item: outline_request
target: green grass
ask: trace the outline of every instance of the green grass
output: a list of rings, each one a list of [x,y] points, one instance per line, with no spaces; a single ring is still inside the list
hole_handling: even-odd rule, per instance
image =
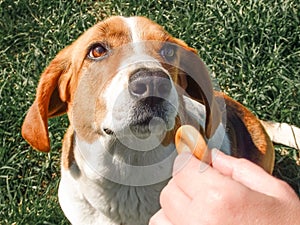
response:
[[[98,21],[112,15],[140,15],[147,16],[165,27],[171,34],[184,40],[190,45],[198,49],[200,55],[215,75],[220,87],[231,96],[250,108],[260,118],[290,123],[300,126],[300,1],[285,0],[263,1],[218,1],[210,0],[197,2],[174,0],[129,1],[130,3],[115,0],[107,1],[97,1],[87,0],[83,1],[67,0],[54,1],[44,0],[37,1],[29,0],[0,0],[0,171],[0,224],[68,224],[58,204],[57,191],[59,180],[61,139],[68,123],[65,117],[53,119],[49,123],[53,150],[48,154],[39,153],[31,149],[20,135],[20,128],[26,112],[34,98],[35,90],[40,74],[57,52],[75,39],[86,29]],[[281,146],[277,146],[275,175],[285,180],[300,194],[300,170],[296,163],[299,158],[299,151]]]

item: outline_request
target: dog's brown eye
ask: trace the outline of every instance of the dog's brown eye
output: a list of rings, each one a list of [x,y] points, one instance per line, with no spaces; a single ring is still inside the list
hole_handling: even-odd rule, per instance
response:
[[[92,59],[98,59],[102,57],[107,53],[107,49],[102,45],[100,44],[96,44],[98,45],[94,45],[93,48],[92,46],[88,54],[88,57]]]
[[[176,54],[176,50],[175,45],[168,44],[164,46],[161,50],[160,54],[168,61],[172,60],[175,56]]]
[[[168,48],[164,50],[164,55],[167,57],[173,57],[175,53],[174,49],[172,48]]]

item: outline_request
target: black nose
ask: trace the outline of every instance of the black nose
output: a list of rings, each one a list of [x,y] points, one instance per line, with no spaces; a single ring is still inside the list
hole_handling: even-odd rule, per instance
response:
[[[148,69],[139,69],[130,76],[129,81],[129,91],[132,96],[140,99],[141,98],[154,97],[165,98],[169,96],[172,86],[169,76],[163,71],[159,70],[155,71],[152,71]]]

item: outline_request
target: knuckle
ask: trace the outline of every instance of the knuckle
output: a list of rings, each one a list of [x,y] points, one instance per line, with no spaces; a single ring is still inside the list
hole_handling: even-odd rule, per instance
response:
[[[160,198],[159,196],[160,200],[161,203],[166,201],[167,199],[168,194],[167,187],[167,186],[164,188],[163,188],[160,194]]]
[[[157,214],[159,213],[155,214],[151,217],[149,221],[149,225],[156,225],[160,224],[159,219],[159,214]]]
[[[238,188],[235,184],[227,183],[225,181],[224,185],[221,186],[217,188],[213,188],[209,190],[207,195],[208,201],[208,205],[209,203],[211,204],[213,209],[216,210],[223,210],[225,205],[228,208],[235,208],[235,207],[239,201],[240,202],[247,199],[247,193],[246,189],[240,188]]]
[[[217,208],[222,207],[225,202],[229,199],[231,194],[227,192],[222,188],[218,187],[214,187],[214,188],[209,189],[207,195],[207,199],[208,203],[209,203],[213,204],[211,205]]]
[[[170,200],[170,199],[173,194],[172,188],[171,187],[172,183],[172,179],[162,190],[160,194],[160,203],[163,205]]]

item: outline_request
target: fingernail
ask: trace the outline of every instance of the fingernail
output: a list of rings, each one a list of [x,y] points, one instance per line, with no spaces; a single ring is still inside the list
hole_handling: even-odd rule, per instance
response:
[[[211,153],[212,159],[216,158],[216,157],[219,153],[220,151],[218,149],[214,148],[212,150],[211,148]]]
[[[200,161],[199,168],[199,172],[201,173],[207,170],[210,166],[210,165],[204,162]]]
[[[218,157],[222,156],[223,155],[225,154],[221,151],[215,148],[214,147],[211,151],[212,163],[213,164],[217,158]]]

